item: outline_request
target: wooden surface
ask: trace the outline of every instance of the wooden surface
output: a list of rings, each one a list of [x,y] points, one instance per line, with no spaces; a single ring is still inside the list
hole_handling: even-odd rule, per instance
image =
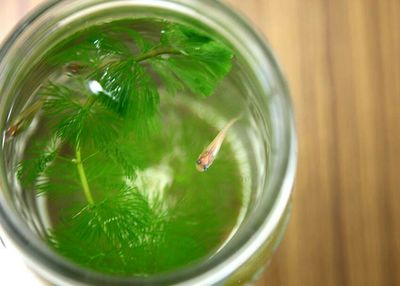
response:
[[[228,0],[251,19],[254,24],[265,34],[279,59],[288,79],[292,93],[296,115],[299,140],[299,161],[293,213],[287,234],[270,267],[257,285],[290,286],[364,286],[375,285],[383,286],[400,285],[400,168],[400,54],[400,0],[393,0]],[[22,15],[43,0],[1,0],[0,21],[0,39],[4,36]]]

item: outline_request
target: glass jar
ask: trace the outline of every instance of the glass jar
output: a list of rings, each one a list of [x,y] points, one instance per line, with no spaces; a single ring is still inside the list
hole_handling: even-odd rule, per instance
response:
[[[179,0],[71,0],[52,2],[42,6],[21,23],[3,44],[0,53],[0,127],[3,132],[2,143],[0,179],[0,219],[6,242],[16,246],[30,268],[46,280],[57,285],[237,285],[251,284],[259,276],[282,238],[290,211],[290,201],[296,166],[296,139],[292,112],[287,85],[269,48],[258,33],[241,17],[220,1],[210,0],[195,1]],[[39,206],[15,184],[13,175],[16,159],[24,148],[24,143],[12,144],[6,139],[6,130],[9,123],[22,109],[46,72],[36,69],[37,62],[53,47],[69,36],[87,27],[116,20],[141,17],[161,18],[198,27],[229,45],[236,54],[234,68],[224,94],[215,98],[216,106],[220,106],[222,116],[231,117],[232,112],[229,106],[246,106],[251,115],[246,128],[242,129],[237,139],[245,151],[247,176],[244,183],[249,189],[244,195],[246,207],[236,232],[217,252],[205,259],[176,271],[144,278],[132,277],[115,277],[89,271],[69,262],[55,253],[40,238],[40,218],[37,214]]]

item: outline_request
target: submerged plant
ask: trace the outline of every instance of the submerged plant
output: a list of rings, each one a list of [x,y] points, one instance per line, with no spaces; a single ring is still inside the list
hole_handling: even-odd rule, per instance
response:
[[[172,95],[183,92],[206,97],[212,95],[220,81],[230,72],[233,54],[227,47],[191,28],[177,24],[166,23],[157,40],[150,39],[121,22],[107,27],[94,27],[59,45],[47,59],[47,64],[65,71],[67,75],[61,80],[49,81],[40,88],[37,100],[30,109],[24,110],[9,128],[8,136],[15,136],[40,111],[42,119],[49,123],[50,138],[44,138],[31,147],[26,157],[18,166],[16,174],[23,188],[51,198],[69,196],[48,233],[48,241],[59,253],[84,266],[107,273],[144,275],[180,266],[204,254],[208,249],[198,241],[204,238],[214,242],[219,239],[212,236],[217,232],[211,225],[206,229],[198,229],[202,222],[193,223],[193,215],[182,201],[194,199],[180,195],[182,200],[171,202],[172,208],[166,209],[161,195],[153,193],[143,180],[145,169],[155,164],[162,156],[154,145],[163,144],[173,149],[173,136],[160,143],[160,86]],[[198,210],[206,214],[207,205],[207,201]],[[179,246],[170,243],[179,238]],[[167,253],[178,249],[172,256]]]

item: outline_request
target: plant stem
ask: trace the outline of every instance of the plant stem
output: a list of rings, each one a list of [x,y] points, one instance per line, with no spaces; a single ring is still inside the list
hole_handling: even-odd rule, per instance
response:
[[[136,57],[135,60],[138,62],[140,62],[150,58],[160,56],[160,55],[171,54],[178,55],[182,53],[170,47],[162,47],[160,48],[155,48],[143,54]]]
[[[131,58],[130,58],[137,62],[141,62],[151,58],[163,55],[181,55],[182,53],[170,47],[157,47],[159,48],[154,48],[150,50],[147,52],[135,57]],[[100,70],[104,68],[109,65],[115,64],[125,60],[129,60],[130,59],[120,57],[113,57],[105,61],[96,68]]]
[[[80,179],[84,193],[85,196],[89,204],[94,204],[94,200],[90,190],[88,182],[83,165],[81,157],[81,152],[80,148],[79,143],[78,144],[75,151],[76,153],[76,163]]]

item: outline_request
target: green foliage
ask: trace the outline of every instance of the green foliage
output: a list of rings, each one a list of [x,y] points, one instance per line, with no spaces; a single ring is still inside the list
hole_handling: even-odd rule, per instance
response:
[[[201,180],[195,170],[192,158],[183,159],[175,158],[171,164],[179,170],[173,195],[191,204],[185,207],[176,202],[162,201],[149,186],[155,182],[146,177],[145,170],[166,160],[165,154],[174,148],[177,139],[160,129],[160,97],[157,85],[162,82],[169,93],[173,94],[184,90],[204,96],[211,95],[219,83],[231,69],[232,53],[224,45],[190,28],[176,24],[167,24],[156,41],[150,40],[140,33],[123,25],[119,24],[108,28],[98,27],[92,28],[60,44],[48,58],[49,64],[64,68],[75,64],[74,72],[62,80],[45,83],[38,93],[42,104],[43,121],[49,123],[51,138],[32,149],[31,154],[18,167],[17,176],[24,188],[35,190],[37,195],[45,195],[63,207],[57,214],[58,223],[49,232],[49,243],[61,254],[82,265],[98,271],[115,274],[146,274],[164,271],[186,264],[203,255],[218,243],[223,234],[217,230],[223,228],[225,221],[233,219],[214,214],[218,205],[210,203],[199,194],[188,196],[183,193],[191,188],[193,182],[211,196],[207,183],[219,184],[218,182]],[[230,182],[233,171],[228,168],[229,172],[223,182]],[[208,226],[209,219],[217,221],[215,228]],[[183,142],[189,146],[198,147],[192,142]],[[92,194],[94,203],[87,196],[88,192]],[[192,132],[196,126],[186,127]],[[199,199],[203,205],[196,208]],[[168,133],[174,133],[174,129],[168,129]],[[169,194],[161,194],[164,199]]]
[[[178,79],[181,83],[194,93],[208,96],[212,94],[218,84],[231,69],[232,54],[231,51],[221,44],[204,35],[200,34],[194,30],[181,25],[171,24],[164,32],[161,37],[161,44],[172,47],[180,52],[182,55],[163,58],[164,63],[160,68],[160,63],[156,61],[156,70],[162,69],[166,72],[163,72],[164,78],[169,85]],[[166,79],[165,74],[167,72],[171,73],[174,77],[171,76]]]
[[[133,29],[124,25],[124,21],[122,21],[122,22],[111,27],[107,32],[110,32],[120,39],[121,37],[121,33],[125,34],[127,39],[128,44],[129,43],[133,43],[133,46],[134,50],[137,50],[137,54],[142,53],[148,52],[154,45],[154,43],[148,39],[146,39],[144,35]]]
[[[64,196],[73,194],[77,192],[81,188],[78,176],[74,170],[74,166],[71,162],[67,162],[59,158],[55,158],[52,163],[46,170],[42,177],[36,178],[36,179],[34,188],[38,196],[46,195],[50,194],[53,196]]]
[[[90,96],[85,98],[84,95],[88,96],[88,91],[80,90],[73,90],[66,86],[59,84],[50,83],[41,90],[40,94],[45,100],[43,108],[46,114],[52,121],[54,134],[59,138],[76,144],[80,142],[86,143],[91,142],[95,142],[98,146],[103,146],[116,139],[118,125],[122,125],[122,121],[107,108],[97,104],[95,104],[96,98]]]
[[[103,200],[93,205],[88,205],[71,217],[59,224],[52,232],[50,241],[54,248],[67,257],[82,265],[93,268],[97,270],[109,273],[124,273],[131,267],[128,263],[127,249],[130,253],[139,245],[145,243],[155,238],[151,228],[156,219],[156,214],[149,204],[147,199],[135,189],[126,188],[121,190],[114,196]]]
[[[141,65],[132,60],[124,62],[120,62],[109,64],[102,70],[95,72],[94,79],[101,85],[102,89],[98,94],[99,101],[108,109],[114,112],[125,119],[131,129],[138,133],[150,131],[154,126],[153,118],[158,115],[159,97],[157,88],[153,80]]]
[[[48,167],[54,161],[57,156],[58,152],[59,140],[54,136],[50,141],[40,142],[31,147],[28,154],[26,154],[26,159],[21,162],[17,165],[16,174],[17,179],[19,180],[23,188],[28,189],[33,189],[38,180],[43,174]]]
[[[134,143],[134,141],[128,143],[124,140],[120,140],[113,143],[114,144],[109,144],[103,148],[102,152],[113,162],[121,167],[123,171],[124,176],[129,178],[133,178],[136,170],[142,168],[146,165],[146,161],[143,155],[144,150],[137,147]]]
[[[194,257],[200,257],[207,251],[208,247],[204,245],[204,241],[208,241],[212,232],[209,228],[204,229],[198,223],[193,211],[186,215],[178,208],[168,213],[162,210],[162,203],[156,201],[149,204],[149,199],[136,189],[125,187],[115,195],[107,198],[93,205],[88,205],[65,219],[52,230],[50,244],[65,256],[80,264],[102,272],[117,274],[128,274],[133,272],[137,274],[148,274],[168,270],[172,267],[177,267],[191,262]],[[203,218],[210,220],[209,216]]]
[[[88,182],[93,192],[96,199],[102,200],[113,194],[108,191],[111,189],[120,189],[125,185],[122,179],[127,171],[122,165],[120,161],[116,162],[110,159],[110,156],[103,150],[98,150],[95,146],[84,145],[82,152],[82,158]],[[76,166],[76,162],[73,161],[74,155],[69,145],[65,145],[62,149],[62,155],[57,156],[47,168],[40,178],[36,178],[35,185],[35,189],[38,195],[50,195],[54,197],[61,197],[70,194],[77,194],[81,195],[82,183],[79,178]]]
[[[82,35],[78,35],[74,40],[68,39],[60,44],[58,46],[48,59],[49,62],[56,65],[61,64],[77,63],[86,66],[96,68],[105,60],[113,58],[123,59],[130,56],[130,50],[117,38],[104,33],[99,27],[96,27],[91,29],[90,33],[86,36]]]
[[[87,79],[87,85],[94,83],[98,85],[99,90],[94,91],[85,86],[78,86],[80,90],[74,90],[68,87],[51,83],[41,91],[46,98],[45,108],[50,115],[59,118],[56,132],[59,137],[77,142],[83,140],[82,129],[89,137],[107,144],[109,138],[115,137],[115,127],[123,130],[134,131],[140,137],[145,137],[157,130],[158,107],[160,100],[156,84],[147,66],[141,63],[149,61],[158,79],[162,80],[168,91],[173,94],[186,88],[196,94],[207,96],[211,95],[217,85],[229,71],[231,67],[232,53],[225,46],[202,34],[190,28],[176,24],[167,24],[166,29],[162,30],[159,43],[153,43],[147,40],[138,32],[120,25],[116,25],[106,33],[99,27],[93,28],[89,31],[77,35],[74,40],[62,44],[54,55],[49,57],[49,61],[61,65],[67,65],[73,63],[91,67],[92,71],[84,73],[83,77]],[[112,111],[126,122],[125,126],[110,124],[111,128],[106,132],[87,134],[86,131],[99,124],[93,124],[93,112],[96,116],[96,120],[116,123],[107,111]],[[118,32],[123,33],[132,41],[131,45],[118,41]],[[97,101],[106,108],[105,112],[92,111]],[[87,105],[81,102],[83,98],[87,98]],[[134,56],[133,51],[140,51],[138,55]]]

